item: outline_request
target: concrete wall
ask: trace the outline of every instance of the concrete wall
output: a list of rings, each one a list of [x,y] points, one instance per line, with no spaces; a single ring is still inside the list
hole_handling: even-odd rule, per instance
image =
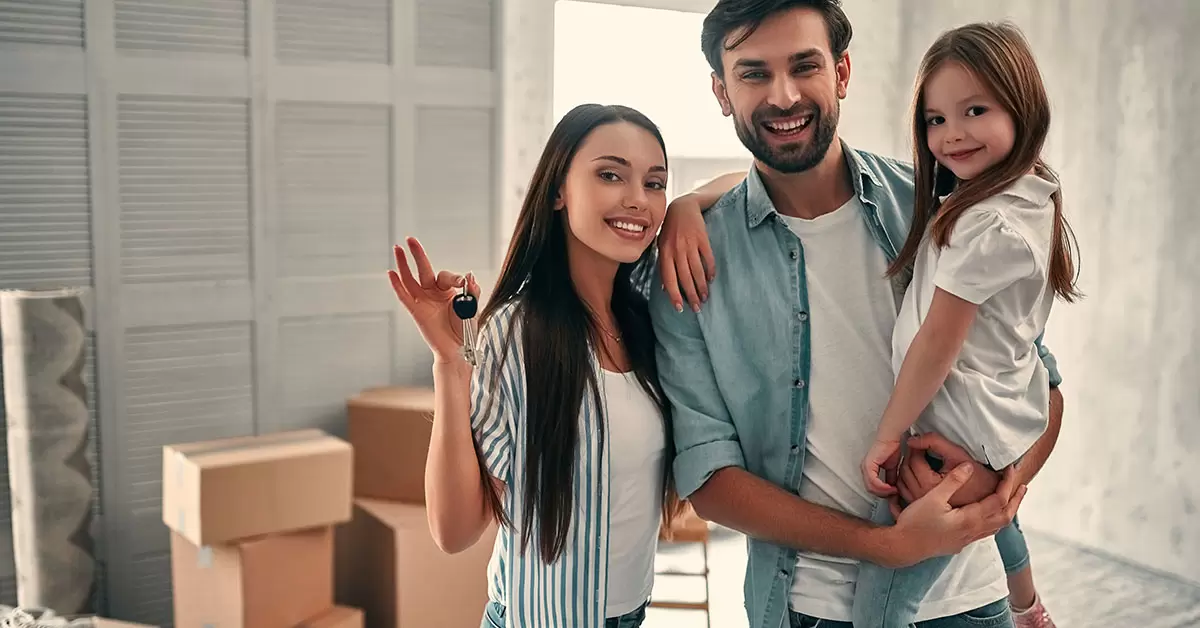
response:
[[[1077,305],[1058,304],[1046,339],[1062,365],[1067,411],[1058,448],[1029,493],[1021,513],[1024,524],[1200,583],[1200,426],[1200,214],[1195,206],[1200,196],[1200,65],[1200,3],[1189,0],[1020,0],[981,2],[974,0],[845,0],[855,29],[851,84],[841,127],[848,141],[865,148],[904,157],[911,155],[906,118],[913,76],[920,56],[941,30],[974,20],[1010,18],[1030,38],[1051,94],[1055,117],[1046,157],[1064,179],[1064,200],[1082,251],[1081,287],[1088,297]]]

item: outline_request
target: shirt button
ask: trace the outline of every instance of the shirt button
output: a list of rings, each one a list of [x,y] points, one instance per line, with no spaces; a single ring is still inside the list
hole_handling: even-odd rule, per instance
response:
[[[796,379],[793,385],[797,388],[803,389],[806,385],[805,381],[801,379]]]
[[[790,253],[790,257],[793,261],[798,259],[798,252],[795,250],[791,250]]]
[[[798,453],[800,448],[798,445],[794,445],[791,447],[791,451],[794,455],[794,453]]]
[[[802,322],[803,322],[807,321],[809,316],[807,312],[799,312],[797,315],[798,320]]]
[[[786,579],[788,576],[788,572],[785,570],[781,570],[778,574],[778,578],[782,579]]]

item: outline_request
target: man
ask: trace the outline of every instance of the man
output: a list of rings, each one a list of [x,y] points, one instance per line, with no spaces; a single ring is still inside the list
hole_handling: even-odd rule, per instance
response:
[[[935,555],[956,555],[927,598],[918,617],[920,628],[1012,625],[1003,570],[992,535],[1011,521],[1026,484],[1043,464],[1057,437],[1062,397],[1054,390],[1049,429],[1017,469],[1006,469],[1004,480],[937,435],[925,435],[913,444],[943,454],[946,476],[931,471],[923,456],[911,456],[901,471],[910,504],[891,528],[868,523],[873,497],[863,488],[859,468],[893,386],[889,340],[906,281],[884,279],[886,266],[904,240],[912,209],[912,170],[906,164],[849,148],[837,138],[839,101],[845,97],[850,75],[850,25],[836,0],[721,0],[704,21],[702,44],[713,70],[713,92],[756,162],[744,182],[724,196],[703,216],[721,280],[700,287],[706,299],[703,309],[685,310],[664,291],[651,294],[660,378],[675,411],[675,484],[702,517],[738,530],[750,537],[745,592],[750,628],[849,626],[858,560],[902,567]],[[687,276],[701,270],[695,247],[673,245],[668,235],[663,241],[662,264],[669,285],[677,262]],[[980,500],[961,509],[950,508],[948,498],[958,490]],[[1055,386],[1059,380],[1051,355],[1041,351]],[[703,207],[712,203],[702,191],[696,197]]]

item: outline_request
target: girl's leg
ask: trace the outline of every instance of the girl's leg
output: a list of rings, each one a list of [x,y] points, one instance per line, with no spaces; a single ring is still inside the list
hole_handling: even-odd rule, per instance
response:
[[[1054,628],[1055,625],[1042,603],[1035,588],[1027,544],[1016,517],[1012,524],[995,535],[996,542],[1002,558],[1008,579],[1009,601],[1014,613],[1014,618],[1017,628]]]
[[[994,536],[1008,577],[1009,599],[1012,606],[1016,609],[1027,609],[1034,604],[1036,596],[1030,564],[1030,559],[1027,544],[1019,525],[1019,520],[1015,517],[1013,522]]]
[[[1009,574],[1007,580],[1010,593],[1010,603],[1013,608],[1018,611],[1030,608],[1034,605],[1037,599],[1037,593],[1034,585],[1031,566],[1027,566],[1017,572]]]

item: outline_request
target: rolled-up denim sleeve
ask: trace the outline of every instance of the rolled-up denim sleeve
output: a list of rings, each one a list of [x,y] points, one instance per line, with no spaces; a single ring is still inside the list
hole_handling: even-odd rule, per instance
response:
[[[1056,359],[1049,349],[1043,343],[1043,334],[1038,337],[1035,341],[1039,356],[1048,372],[1049,378],[1049,387],[1054,388],[1059,387],[1062,382],[1062,378],[1058,368]]]
[[[650,298],[651,315],[657,340],[656,359],[661,384],[672,407],[673,430],[676,455],[673,469],[675,485],[680,497],[686,498],[704,485],[714,472],[726,467],[745,467],[744,458],[735,426],[719,389],[707,345],[701,333],[697,314],[687,309],[677,312],[662,289],[653,289]]]

